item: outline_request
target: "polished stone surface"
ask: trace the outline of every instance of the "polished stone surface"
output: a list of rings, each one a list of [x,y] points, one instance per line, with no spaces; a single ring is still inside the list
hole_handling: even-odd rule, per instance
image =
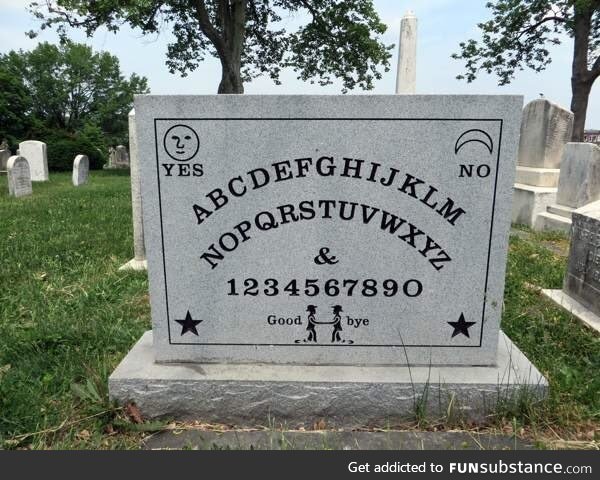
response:
[[[138,153],[141,167],[143,216],[157,360],[166,362],[265,363],[360,365],[495,365],[522,100],[516,96],[253,96],[209,96],[137,96],[135,102]]]

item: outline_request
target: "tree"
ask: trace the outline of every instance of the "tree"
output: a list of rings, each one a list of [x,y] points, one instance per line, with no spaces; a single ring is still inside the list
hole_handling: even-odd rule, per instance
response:
[[[5,55],[0,55],[0,64],[16,78],[20,79],[29,93],[31,100],[31,112],[34,117],[41,120],[47,128],[64,130],[71,133],[81,129],[87,124],[97,124],[107,136],[120,135],[127,131],[127,113],[132,107],[134,93],[148,93],[147,79],[133,74],[126,80],[121,73],[118,59],[106,52],[95,52],[88,46],[71,42],[66,42],[59,46],[43,42],[30,52],[12,51]]]
[[[298,74],[300,79],[325,85],[332,83],[332,77],[341,78],[344,91],[359,86],[364,89],[373,89],[373,80],[382,77],[377,67],[381,65],[388,72],[391,46],[386,46],[376,38],[387,30],[375,11],[371,0],[173,0],[151,1],[129,0],[47,0],[30,4],[31,12],[42,21],[41,28],[56,27],[61,37],[66,38],[67,27],[81,27],[91,36],[101,25],[116,33],[123,24],[138,29],[144,34],[154,34],[164,29],[171,29],[175,39],[168,47],[167,65],[172,74],[177,71],[184,76],[190,71],[194,71],[209,53],[220,60],[222,72],[218,93],[243,93],[243,82],[267,73],[278,85],[281,69],[291,66]],[[282,18],[285,12],[291,15],[307,11],[311,21],[292,32],[288,32]]]
[[[497,74],[500,86],[509,83],[514,78],[516,70],[523,70],[526,66],[538,72],[544,70],[551,61],[549,46],[561,43],[560,34],[566,34],[573,38],[574,46],[571,70],[571,82],[572,94],[571,109],[575,115],[572,141],[583,142],[583,137],[590,91],[595,81],[600,75],[600,0],[497,0],[486,4],[493,14],[492,19],[478,25],[483,35],[480,43],[472,39],[464,43],[460,43],[461,54],[453,54],[453,58],[465,60],[466,73],[457,77],[472,82],[480,71]]]
[[[14,75],[4,67],[0,66],[0,143],[4,138],[8,139],[10,143],[15,144],[17,138],[21,138],[31,126],[31,98],[20,77]]]

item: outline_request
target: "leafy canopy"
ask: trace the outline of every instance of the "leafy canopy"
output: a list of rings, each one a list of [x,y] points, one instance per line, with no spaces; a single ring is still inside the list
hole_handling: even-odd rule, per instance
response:
[[[147,79],[133,73],[127,80],[121,73],[118,59],[107,52],[93,52],[89,46],[68,41],[59,46],[41,42],[33,51],[12,51],[4,55],[0,55],[0,64],[24,85],[28,92],[31,104],[30,111],[31,115],[43,122],[47,128],[64,130],[74,132],[88,124],[95,124],[108,134],[116,133],[126,129],[127,115],[132,106],[134,93],[148,93]]]
[[[561,43],[561,36],[575,37],[576,31],[576,15],[590,15],[591,19],[587,48],[587,66],[592,76],[600,74],[600,0],[497,0],[486,4],[493,14],[491,19],[478,25],[482,33],[481,43],[472,39],[460,44],[461,54],[453,54],[453,58],[465,60],[466,73],[457,77],[472,82],[480,71],[498,75],[500,85],[508,84],[514,77],[516,71],[522,70],[526,67],[538,72],[544,70],[551,61],[549,46]]]
[[[290,67],[298,73],[298,78],[322,85],[332,84],[334,76],[342,80],[344,91],[358,86],[364,89],[373,89],[373,80],[380,79],[379,64],[388,72],[393,45],[386,46],[377,38],[387,30],[376,13],[371,0],[142,0],[99,0],[91,2],[82,0],[49,0],[30,3],[30,9],[41,22],[41,28],[55,27],[64,39],[69,27],[83,28],[89,36],[102,26],[115,33],[123,24],[138,29],[144,34],[155,34],[164,30],[171,30],[175,40],[169,44],[166,63],[171,73],[178,72],[183,76],[197,68],[208,54],[224,60],[224,52],[231,41],[230,33],[236,28],[243,30],[240,72],[243,82],[264,74],[279,85],[281,69]],[[288,32],[289,15],[310,14],[308,23]],[[233,11],[234,3],[245,7],[244,25],[229,25],[236,20],[226,13]]]

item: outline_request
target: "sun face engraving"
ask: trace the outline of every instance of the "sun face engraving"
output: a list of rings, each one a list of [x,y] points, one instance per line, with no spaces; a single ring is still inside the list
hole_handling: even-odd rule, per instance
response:
[[[190,126],[179,124],[172,127],[166,132],[163,142],[166,153],[173,159],[180,162],[187,161],[195,156],[199,149],[199,139],[197,134]]]

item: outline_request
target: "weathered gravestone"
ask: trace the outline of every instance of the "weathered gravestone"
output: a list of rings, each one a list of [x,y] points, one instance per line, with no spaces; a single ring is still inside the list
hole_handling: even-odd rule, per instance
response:
[[[49,177],[47,158],[47,145],[43,142],[34,140],[30,140],[19,143],[19,155],[27,159],[31,170],[31,177],[32,181],[48,181]]]
[[[10,151],[7,147],[6,149],[0,149],[0,171],[6,171],[7,167],[8,159],[12,156]]]
[[[513,203],[512,222],[534,227],[539,214],[545,212],[548,205],[555,203],[563,149],[571,136],[574,117],[573,113],[546,99],[537,99],[527,104],[523,110],[523,114],[520,133],[519,151]]]
[[[572,226],[570,250],[567,271],[564,281],[563,290],[543,290],[544,294],[577,317],[590,327],[600,332],[600,201],[596,201],[574,211],[572,215]]]
[[[115,165],[121,167],[125,167],[123,168],[129,167],[129,156],[126,147],[122,145],[118,145],[115,149]]]
[[[115,148],[111,147],[109,150],[109,163],[103,168],[110,169],[122,169],[129,168],[129,156],[126,147],[122,145],[119,145]]]
[[[146,414],[198,415],[223,421],[240,421],[273,416],[304,421],[323,414],[347,422],[383,421],[412,411],[414,386],[433,381],[440,394],[430,394],[439,408],[453,394],[475,416],[482,414],[505,387],[513,393],[519,383],[531,381],[538,394],[546,387],[542,376],[504,335],[499,335],[512,192],[522,98],[510,96],[222,96],[186,97],[137,96],[135,108],[153,324],[153,348],[146,334],[110,378],[111,398],[135,401]],[[202,363],[202,369],[154,364],[158,362]]]
[[[72,182],[74,186],[79,186],[87,183],[89,174],[89,158],[85,155],[77,155],[74,160],[73,167],[72,178]]]
[[[556,203],[547,207],[547,211],[542,213],[537,217],[535,227],[539,230],[561,230],[569,234],[571,227],[571,220],[572,214],[575,210],[600,199],[600,147],[590,143],[568,143],[564,150],[559,179]]]
[[[9,195],[17,197],[27,196],[32,194],[31,174],[29,164],[25,158],[18,156],[13,156],[8,160],[7,167],[7,171]]]

